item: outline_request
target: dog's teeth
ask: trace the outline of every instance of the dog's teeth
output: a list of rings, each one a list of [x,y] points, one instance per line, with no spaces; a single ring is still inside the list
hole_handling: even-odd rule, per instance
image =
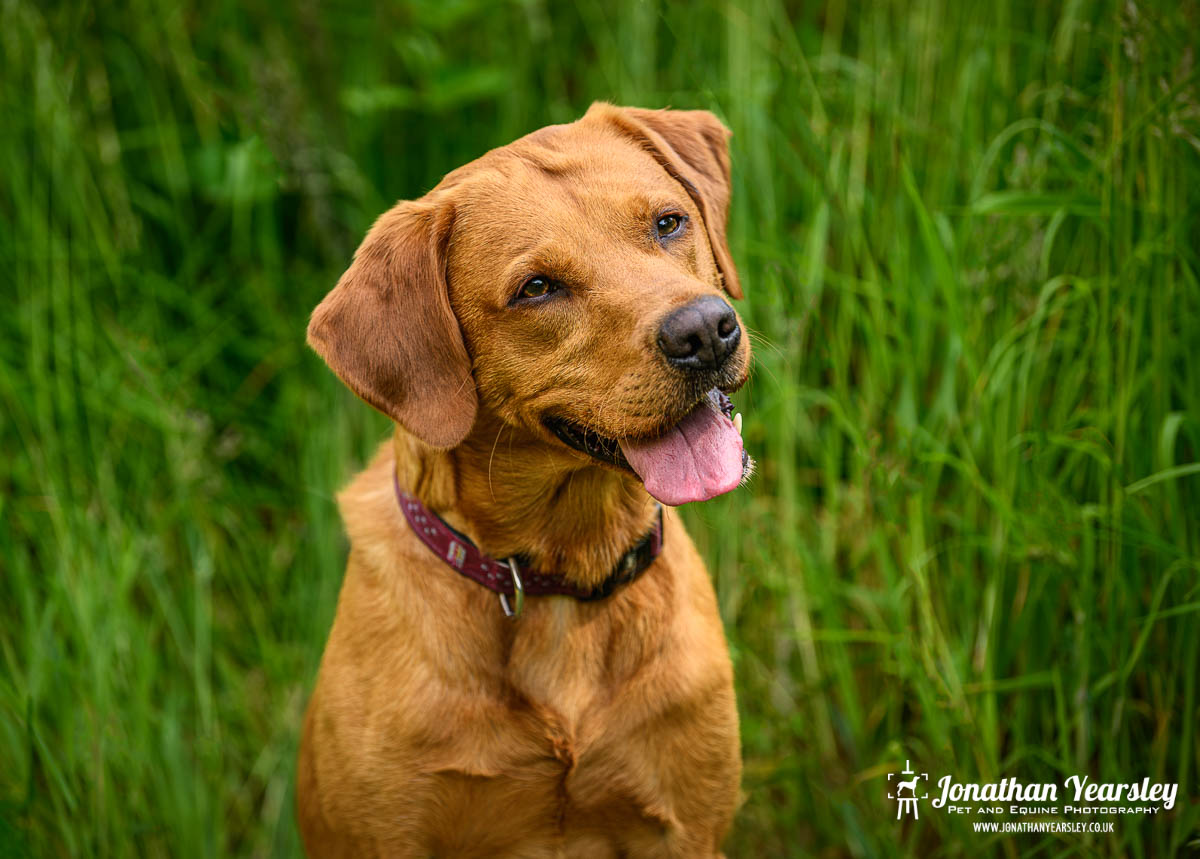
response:
[[[741,413],[738,413],[733,416],[732,423],[740,435],[742,431],[742,425],[743,421]]]

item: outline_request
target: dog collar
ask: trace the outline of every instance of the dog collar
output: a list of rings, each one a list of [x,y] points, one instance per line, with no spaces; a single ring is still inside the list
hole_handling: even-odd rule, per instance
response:
[[[653,527],[620,557],[607,578],[594,588],[583,588],[566,581],[561,575],[528,571],[523,555],[500,561],[482,553],[473,541],[452,527],[399,485],[398,476],[393,472],[394,488],[400,508],[413,531],[438,558],[461,575],[498,594],[505,616],[516,619],[521,613],[525,596],[562,595],[588,602],[604,599],[621,587],[637,579],[661,553],[663,542],[663,516],[661,504],[657,505],[657,513]]]

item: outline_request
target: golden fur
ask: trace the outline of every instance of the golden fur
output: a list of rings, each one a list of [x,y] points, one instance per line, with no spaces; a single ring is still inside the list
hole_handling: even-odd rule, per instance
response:
[[[675,511],[665,510],[664,552],[640,578],[603,601],[586,603],[563,597],[529,598],[518,621],[505,618],[494,594],[449,570],[409,529],[394,498],[392,476],[494,558],[524,553],[535,566],[593,586],[652,524],[655,508],[635,476],[566,447],[542,424],[547,415],[568,419],[609,437],[652,436],[680,420],[698,397],[656,354],[653,331],[665,313],[703,295],[742,294],[724,238],[730,179],[724,127],[706,112],[647,111],[597,104],[577,123],[543,129],[457,169],[421,200],[400,203],[377,221],[337,286],[314,313],[309,341],[356,393],[397,421],[396,435],[338,497],[352,547],[336,616],[305,721],[297,784],[300,826],[311,856],[679,856],[716,856],[737,804],[740,758],[732,672],[711,582]],[[522,279],[535,270],[570,284],[572,292],[533,307],[511,303]],[[687,214],[689,231],[667,248],[655,243],[646,225],[666,208]],[[744,382],[750,353],[745,338],[730,364],[729,389]]]

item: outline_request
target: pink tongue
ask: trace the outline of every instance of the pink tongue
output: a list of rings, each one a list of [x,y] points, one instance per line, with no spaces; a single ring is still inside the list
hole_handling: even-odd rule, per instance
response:
[[[743,477],[742,439],[730,419],[710,406],[707,401],[703,401],[677,425],[658,438],[650,441],[621,440],[620,445],[629,464],[642,479],[648,492],[662,503],[672,506],[709,499],[734,489]]]

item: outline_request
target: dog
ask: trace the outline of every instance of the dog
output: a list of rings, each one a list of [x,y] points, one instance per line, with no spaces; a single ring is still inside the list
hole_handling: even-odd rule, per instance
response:
[[[904,788],[908,788],[912,796],[916,796],[916,791],[919,780],[919,777],[918,777],[908,781],[899,781],[896,785],[896,796],[899,797],[900,793]]]
[[[711,581],[674,508],[731,491],[752,468],[727,396],[745,383],[750,365],[750,342],[729,300],[743,295],[725,235],[731,178],[725,126],[709,112],[623,108],[597,102],[575,123],[543,128],[453,171],[420,200],[400,202],[373,225],[344,275],[311,315],[308,342],[355,394],[396,422],[395,435],[337,498],[352,547],[336,614],[306,714],[297,771],[297,811],[306,850],[313,857],[421,856],[713,857],[719,852],[738,803],[741,763],[732,669]]]

